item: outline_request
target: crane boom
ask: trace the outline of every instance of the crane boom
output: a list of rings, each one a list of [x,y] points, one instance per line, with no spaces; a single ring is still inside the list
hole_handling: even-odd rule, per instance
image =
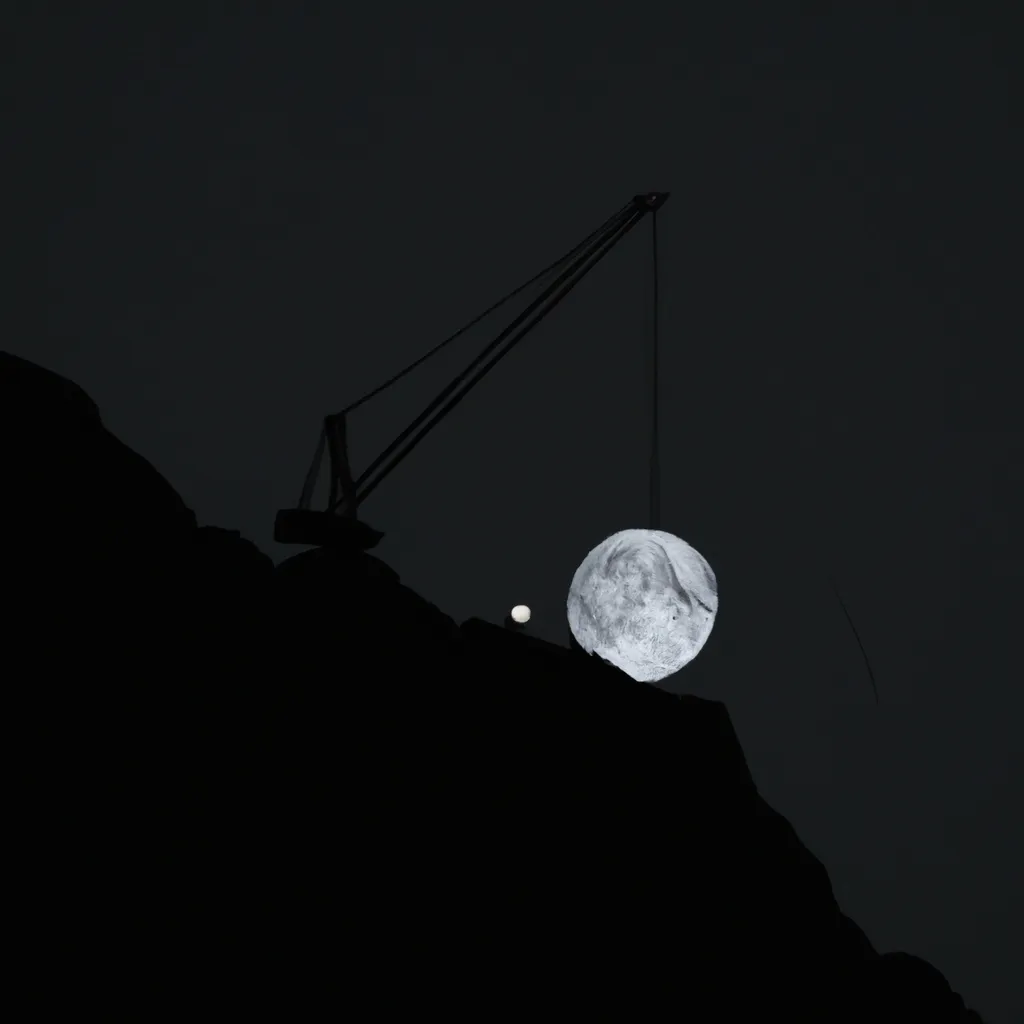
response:
[[[314,460],[307,475],[298,508],[280,510],[275,523],[275,540],[281,543],[312,544],[322,546],[355,545],[363,549],[374,546],[384,536],[356,519],[357,508],[430,431],[446,416],[485,375],[559,304],[562,300],[646,214],[655,212],[670,198],[667,192],[640,193],[571,251],[392,379],[344,412],[326,417]],[[551,284],[517,317],[406,427],[357,479],[353,479],[348,460],[345,413],[389,385],[530,284],[568,263]],[[330,458],[330,494],[326,511],[316,511],[310,508],[326,447]]]

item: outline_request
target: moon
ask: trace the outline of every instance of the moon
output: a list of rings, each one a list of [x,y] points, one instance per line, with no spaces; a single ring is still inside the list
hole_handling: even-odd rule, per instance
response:
[[[519,624],[524,624],[528,622],[531,616],[531,611],[529,607],[524,605],[516,605],[511,610],[511,616],[514,621]]]
[[[683,540],[666,532],[641,529],[616,532],[591,550],[575,572],[567,597],[567,616],[571,632],[581,647],[614,665],[639,682],[657,682],[680,670],[697,656],[710,636],[718,608],[717,578],[704,556]]]

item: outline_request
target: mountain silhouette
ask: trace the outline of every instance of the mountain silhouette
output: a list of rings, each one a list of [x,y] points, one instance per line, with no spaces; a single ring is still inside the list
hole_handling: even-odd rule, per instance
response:
[[[571,643],[567,649],[476,618],[458,624],[357,543],[308,549],[277,565],[235,530],[204,526],[156,469],[107,430],[95,403],[75,384],[21,359],[0,352],[0,410],[5,463],[5,689],[17,753],[12,820],[19,892],[29,897],[19,944],[27,973],[86,1007],[85,988],[100,991],[105,1011],[124,1005],[140,1018],[154,1017],[172,1002],[266,1011],[277,988],[332,1009],[369,1006],[376,1017],[432,1012],[481,1020],[521,1012],[712,1022],[778,1017],[788,1021],[979,1021],[934,967],[906,953],[881,955],[836,903],[826,869],[758,793],[725,705],[640,684]]]

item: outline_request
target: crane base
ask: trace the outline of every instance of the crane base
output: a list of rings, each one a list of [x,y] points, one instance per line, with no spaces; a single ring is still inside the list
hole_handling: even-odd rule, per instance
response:
[[[325,511],[293,508],[279,510],[275,520],[274,540],[279,543],[309,545],[323,547],[367,550],[376,546],[385,535],[364,523],[352,518]]]

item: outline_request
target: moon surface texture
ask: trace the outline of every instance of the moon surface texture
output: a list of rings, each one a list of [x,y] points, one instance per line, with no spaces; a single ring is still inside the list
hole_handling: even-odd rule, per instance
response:
[[[657,682],[678,671],[696,657],[710,636],[719,606],[716,575],[702,555],[682,539],[662,531],[635,529],[617,532],[592,549],[576,571],[567,596],[567,616],[571,632],[581,647],[621,669],[636,681]]]

